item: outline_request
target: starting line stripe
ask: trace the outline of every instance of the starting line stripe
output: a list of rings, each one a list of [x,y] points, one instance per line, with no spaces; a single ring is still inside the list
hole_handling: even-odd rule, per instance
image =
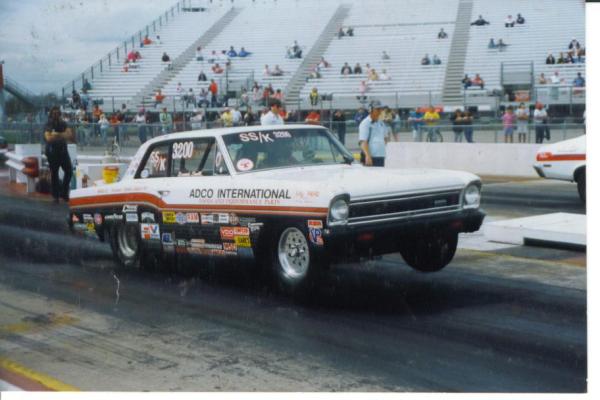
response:
[[[20,388],[25,390],[68,391],[80,391],[75,387],[64,383],[47,375],[37,372],[6,358],[0,357],[0,380],[4,380],[11,385],[16,385]]]

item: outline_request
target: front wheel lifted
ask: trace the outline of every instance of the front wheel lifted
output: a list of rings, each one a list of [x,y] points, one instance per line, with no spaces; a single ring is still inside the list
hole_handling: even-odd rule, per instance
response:
[[[429,233],[404,240],[400,247],[401,254],[407,264],[416,270],[423,272],[435,272],[440,270],[446,266],[453,258],[456,251],[458,240],[458,232],[437,232],[435,233]]]

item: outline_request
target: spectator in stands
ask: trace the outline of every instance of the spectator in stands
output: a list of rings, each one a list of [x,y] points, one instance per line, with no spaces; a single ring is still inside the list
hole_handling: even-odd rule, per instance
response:
[[[367,82],[363,80],[363,81],[360,82],[359,87],[359,96],[357,97],[359,101],[363,100],[363,101],[367,99],[366,94],[366,93],[369,89]]]
[[[493,38],[490,38],[490,40],[488,44],[488,49],[497,49],[498,47],[498,46],[495,42]]]
[[[503,51],[508,45],[500,38],[498,41],[497,46],[500,51]]]
[[[242,123],[242,114],[239,110],[238,106],[234,106],[232,110],[231,111],[232,117],[232,121],[234,126],[240,126]]]
[[[319,99],[319,95],[317,87],[313,87],[310,92],[309,95],[309,99],[311,106],[317,106],[318,104]]]
[[[452,129],[454,133],[454,142],[462,142],[463,136],[462,114],[462,110],[458,107],[452,115],[451,115],[450,119],[452,123]]]
[[[246,110],[246,112],[243,117],[243,124],[246,126],[250,126],[255,124],[256,119],[251,107],[249,105]]]
[[[516,117],[517,130],[518,136],[518,143],[525,143],[527,136],[527,128],[529,117],[529,112],[526,107],[524,103],[520,103],[520,104],[515,113]]]
[[[430,65],[431,63],[431,61],[428,55],[429,54],[425,54],[425,55],[421,60],[421,65]]]
[[[284,75],[284,71],[278,66],[280,65],[276,65],[274,69],[271,73],[272,76],[280,76]]]
[[[163,63],[168,63],[167,66],[168,69],[171,69],[171,65],[170,60],[171,62],[170,58],[166,52],[163,52],[161,59]]]
[[[581,63],[585,62],[585,56],[586,54],[585,47],[580,47],[582,48],[577,49],[576,56],[577,54],[577,62]]]
[[[173,122],[172,117],[167,111],[168,110],[165,106],[159,116],[159,121],[161,124],[161,130],[162,134],[167,134],[171,132],[172,130],[172,126]]]
[[[281,102],[275,99],[271,99],[269,103],[270,107],[269,111],[261,116],[261,126],[274,125],[283,125],[284,121],[280,114],[281,108]]]
[[[561,51],[559,54],[559,57],[556,63],[559,64],[565,64],[566,62],[566,60],[563,53]]]
[[[127,55],[127,61],[134,61],[136,59],[136,55],[134,51],[132,49]]]
[[[201,46],[198,46],[195,53],[195,57],[196,61],[203,61],[204,59],[203,55],[202,48]]]
[[[294,41],[294,43],[292,47],[290,48],[291,52],[288,54],[292,56],[288,58],[302,58],[302,50],[297,41]]]
[[[164,101],[165,97],[162,93],[161,89],[158,89],[154,97],[155,101],[155,105],[154,106],[156,107]]]
[[[568,47],[569,50],[575,49],[579,49],[581,47],[579,42],[574,38],[569,44]]]
[[[195,110],[195,115],[190,118],[191,127],[193,130],[202,129],[202,125],[204,120],[204,114],[203,110],[197,110],[196,112]]]
[[[548,118],[548,115],[545,109],[541,103],[536,103],[533,118],[536,135],[536,143],[542,143],[544,139],[544,135],[546,130],[546,126]]]
[[[476,74],[476,75],[472,80],[471,82],[473,86],[478,86],[481,88],[479,89],[484,89],[484,82],[482,78],[481,78],[479,74]]]
[[[142,108],[140,108],[134,119],[134,121],[137,125],[138,131],[138,137],[142,145],[147,139],[146,127],[147,119],[145,114],[145,110]]]
[[[355,65],[353,73],[356,74],[362,74],[362,68],[359,63],[355,63],[357,64]]]
[[[505,20],[505,27],[514,27],[515,23],[515,21],[512,16],[513,15],[508,15],[506,19]]]
[[[207,77],[203,71],[201,70],[198,76],[198,81],[203,82],[207,81]]]
[[[238,52],[238,57],[246,57],[250,55],[251,53],[247,51],[246,51],[244,47],[241,47],[239,54]]]
[[[332,117],[333,127],[337,133],[339,141],[343,144],[345,144],[346,124],[345,117],[342,110],[338,109],[334,113]]]
[[[317,64],[311,68],[309,75],[309,79],[319,79],[321,78],[321,74],[319,65]]]
[[[348,75],[352,74],[352,69],[347,62],[345,62],[340,72],[341,75]]]
[[[75,109],[79,109],[81,104],[81,98],[78,92],[74,89],[72,91],[71,102],[72,100],[72,108]]]
[[[469,74],[465,74],[465,76],[462,80],[461,82],[462,82],[464,90],[468,89],[471,85],[472,85],[471,80],[468,75]]]
[[[196,98],[196,105],[199,107],[207,107],[210,105],[209,100],[209,93],[205,88],[201,88]]]
[[[220,120],[223,127],[232,127],[233,125],[233,116],[229,107],[226,107],[220,116]]]
[[[98,123],[100,128],[100,132],[102,140],[103,146],[107,147],[107,135],[108,129],[110,125],[110,121],[109,121],[104,113],[102,113],[99,118]]]
[[[207,60],[207,62],[212,63],[213,63],[217,60],[218,56],[215,50],[212,50],[210,55]]]
[[[252,91],[253,101],[255,102],[259,102],[262,96],[261,89],[257,82],[255,80],[253,87],[252,86]]]
[[[92,89],[92,87],[88,80],[86,79],[84,79],[84,82],[82,86],[82,91],[83,93],[87,93],[88,91]]]
[[[517,15],[516,23],[519,24],[525,24],[525,20],[523,16],[519,13]]]
[[[283,93],[281,89],[279,87],[272,96],[272,98],[280,100],[283,104],[284,97],[283,99]]]
[[[321,120],[321,116],[319,111],[315,110],[311,110],[304,121],[308,124],[315,125],[319,125]]]
[[[555,71],[555,73],[551,76],[550,80],[551,84],[557,85],[558,84],[564,83],[564,81],[559,75],[559,71]]]
[[[383,69],[381,75],[380,73],[379,79],[383,81],[387,81],[391,80],[391,78],[387,73],[386,69]]]
[[[575,60],[573,56],[573,51],[569,51],[565,59],[565,63],[567,64],[571,64],[575,63]]]
[[[548,56],[546,59],[545,64],[548,65],[555,64],[556,62],[555,58],[554,57],[550,52]]]
[[[441,134],[440,130],[438,126],[440,118],[440,116],[436,109],[432,106],[430,106],[427,112],[424,114],[423,119],[426,125],[427,129],[430,134],[436,133]]]
[[[184,94],[184,89],[181,83],[182,82],[178,82],[178,83],[175,90],[176,92],[176,98],[178,99],[182,99],[182,97]]]
[[[331,64],[327,61],[325,60],[323,56],[320,59],[320,60],[319,64],[318,64],[320,68],[327,68],[331,67]]]
[[[350,37],[354,36],[354,32],[352,27],[348,27],[346,33],[346,35]]]
[[[190,104],[193,106],[197,105],[196,104],[195,99],[196,97],[193,88],[189,88],[188,92],[183,96],[183,99],[185,103],[185,107],[188,108]]]
[[[374,68],[372,70],[371,68],[367,79],[370,81],[377,81],[379,80],[379,76]]]
[[[471,23],[471,25],[480,26],[491,24],[483,18],[482,15],[479,15],[478,19],[475,21]]]
[[[389,140],[389,127],[384,124],[380,119],[381,114],[383,107],[380,102],[376,101],[371,106],[371,113],[359,124],[359,144],[361,148],[361,161],[366,166],[384,167],[385,163],[385,147]]]
[[[144,39],[143,39],[142,43],[144,46],[152,44],[152,40],[150,39],[149,39],[148,35],[145,35]]]
[[[577,76],[573,81],[573,86],[580,88],[585,87],[585,80],[582,76],[581,72],[579,72],[578,71]]]
[[[119,114],[118,110],[117,113],[113,113],[110,119],[110,123],[113,128],[114,137],[116,138],[117,143],[121,144],[120,139],[120,129],[119,124],[121,123]]]
[[[382,59],[383,61],[390,60],[390,57],[386,51],[384,50],[382,53]]]
[[[538,80],[538,84],[543,84],[541,85],[547,84],[547,80],[544,74],[545,73],[541,73],[539,78]]]
[[[365,71],[368,77],[371,74],[372,70],[372,68],[368,62],[365,66]]]
[[[162,43],[160,35],[156,35],[156,42],[158,45],[162,45]]]
[[[345,31],[344,33],[343,27],[340,27],[338,30],[337,35],[338,39],[340,39],[345,36]]]
[[[218,64],[220,63],[215,63],[214,65],[213,63],[212,69],[211,67],[213,73],[216,74],[220,74],[224,72],[224,69]]]
[[[387,126],[388,130],[389,133],[393,133],[394,113],[388,106],[384,106],[383,110],[381,112],[380,117],[379,119]],[[396,142],[397,138],[395,134],[393,135],[395,140]]]
[[[445,32],[443,28],[441,28],[438,34],[438,39],[444,39],[448,37],[447,33]]]
[[[270,76],[271,74],[271,73],[270,69],[268,65],[265,65],[264,69],[263,70],[263,75],[266,76]]]
[[[365,108],[361,106],[359,108],[354,116],[354,121],[357,126],[362,122],[362,120],[368,116],[368,113]]]
[[[264,87],[262,95],[263,102],[263,105],[267,106],[269,104],[269,100],[274,93],[274,91],[271,84],[270,84],[265,87]]]
[[[248,91],[247,90],[245,87],[241,87],[240,96],[240,105],[243,106],[248,106],[249,104],[249,100],[250,100]]]
[[[504,114],[503,113],[502,119],[504,131],[504,143],[513,143],[513,137],[516,119],[516,117],[513,111],[513,107],[509,105]]]
[[[233,46],[230,46],[230,48],[227,53],[226,53],[228,57],[237,57],[238,55],[238,54],[235,50]]]
[[[211,82],[209,86],[209,91],[211,96],[210,101],[210,106],[213,107],[217,107],[218,103],[217,100],[218,90],[218,86],[214,79],[211,79]]]
[[[434,53],[432,60],[433,65],[441,65],[442,63],[441,59],[435,54]]]
[[[464,132],[465,138],[468,143],[473,143],[473,129],[472,125],[473,117],[469,111],[465,110],[462,114],[462,124],[464,127]]]

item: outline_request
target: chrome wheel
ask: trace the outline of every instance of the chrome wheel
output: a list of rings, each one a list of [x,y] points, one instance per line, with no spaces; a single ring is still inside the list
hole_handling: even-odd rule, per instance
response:
[[[130,259],[135,257],[138,250],[137,225],[127,224],[119,227],[117,237],[119,249],[122,254],[124,258]]]
[[[279,238],[278,249],[278,259],[282,274],[284,278],[292,283],[302,280],[307,275],[310,264],[309,246],[303,232],[297,228],[292,227],[284,230]]]

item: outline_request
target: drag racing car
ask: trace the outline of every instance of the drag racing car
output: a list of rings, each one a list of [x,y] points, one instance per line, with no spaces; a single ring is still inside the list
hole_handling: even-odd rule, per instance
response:
[[[583,135],[576,138],[542,146],[538,151],[536,157],[536,162],[533,167],[540,177],[550,179],[564,180],[572,182],[576,182],[580,199],[585,203],[586,199],[586,136]]]
[[[119,183],[72,190],[70,202],[70,223],[74,231],[95,235],[110,243],[116,261],[123,266],[143,267],[151,262],[172,262],[179,257],[198,257],[198,265],[208,258],[249,258],[269,267],[282,287],[294,291],[307,287],[322,270],[336,260],[356,260],[399,251],[410,267],[423,272],[439,271],[451,261],[455,253],[459,232],[470,232],[478,230],[485,215],[479,209],[481,185],[480,178],[470,173],[444,170],[372,168],[356,163],[352,155],[326,128],[310,125],[229,128],[186,132],[161,136],[142,144]]]

